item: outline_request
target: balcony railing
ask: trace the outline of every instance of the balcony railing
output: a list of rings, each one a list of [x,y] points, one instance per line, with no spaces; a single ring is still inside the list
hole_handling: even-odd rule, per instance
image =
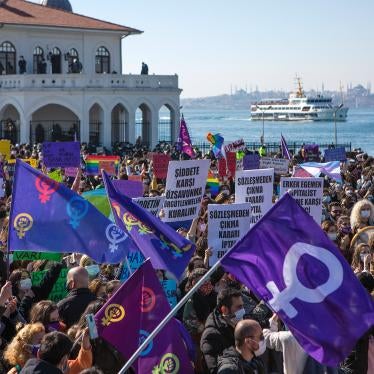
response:
[[[16,89],[17,90],[32,90],[45,88],[68,89],[91,88],[95,89],[99,88],[122,89],[178,89],[178,75],[135,75],[105,74],[36,74],[26,75],[0,75],[0,90]]]

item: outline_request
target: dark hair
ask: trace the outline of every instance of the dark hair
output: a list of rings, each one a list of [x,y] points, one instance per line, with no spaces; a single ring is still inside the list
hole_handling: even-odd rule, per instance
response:
[[[195,256],[191,258],[188,264],[187,269],[190,274],[195,268],[195,262],[198,261],[204,262],[204,259],[202,257],[198,256]]]
[[[341,204],[338,202],[331,202],[328,206],[328,210],[331,211],[333,207],[337,207],[341,208]]]
[[[112,280],[107,283],[106,284],[105,289],[107,294],[112,294],[114,290],[117,286],[121,284],[122,283],[118,280]]]
[[[87,327],[86,316],[88,314],[96,314],[103,306],[106,302],[105,300],[99,298],[99,299],[92,301],[86,308],[77,324],[80,329]]]
[[[374,277],[368,272],[362,272],[357,275],[357,277],[358,279],[365,289],[370,293],[372,293],[374,289]]]
[[[51,313],[57,310],[57,304],[49,300],[42,300],[33,306],[30,313],[30,323],[34,323],[39,322],[46,326],[51,322],[50,317]]]
[[[103,371],[96,367],[91,367],[93,368],[89,368],[84,370],[79,373],[81,374],[104,374]]]
[[[225,306],[230,309],[233,303],[233,298],[242,296],[242,294],[239,290],[232,288],[227,288],[220,290],[217,297],[217,307],[220,308],[223,306]]]
[[[72,348],[73,344],[69,337],[63,333],[54,331],[45,335],[42,339],[41,344],[39,350],[39,358],[55,366],[57,366],[61,361],[63,357],[69,354]]]
[[[254,332],[255,332],[256,328],[256,326],[252,324],[246,323],[238,324],[236,328],[234,334],[235,339],[235,343],[236,347],[241,347],[244,343],[245,339],[251,337]]]

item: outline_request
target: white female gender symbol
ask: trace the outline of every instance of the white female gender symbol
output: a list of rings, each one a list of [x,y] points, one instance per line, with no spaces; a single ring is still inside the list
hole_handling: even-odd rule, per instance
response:
[[[291,246],[285,257],[283,267],[283,277],[286,287],[283,291],[280,291],[276,284],[272,281],[267,283],[266,286],[273,296],[269,303],[275,312],[282,310],[286,313],[288,317],[293,318],[299,313],[291,304],[291,300],[298,299],[308,303],[320,303],[329,295],[340,287],[343,281],[344,274],[342,265],[333,253],[323,248],[299,242]],[[315,288],[305,287],[300,281],[297,275],[297,264],[304,253],[314,257],[326,265],[329,271],[329,277],[325,283]]]

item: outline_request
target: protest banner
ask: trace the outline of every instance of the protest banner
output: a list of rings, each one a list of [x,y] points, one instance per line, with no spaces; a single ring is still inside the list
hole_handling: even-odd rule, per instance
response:
[[[226,159],[222,157],[218,161],[218,173],[220,177],[228,176],[227,175],[227,166]]]
[[[177,304],[177,284],[175,280],[162,280],[161,283],[166,296],[171,308],[173,309]]]
[[[143,196],[143,184],[141,181],[121,180],[112,180],[113,184],[118,193],[123,194],[131,198],[137,198]]]
[[[347,157],[346,156],[346,152],[344,147],[337,147],[339,148],[326,149],[324,150],[324,154],[325,162],[334,161],[346,161]]]
[[[323,185],[323,178],[288,178],[282,177],[280,181],[280,196],[282,196],[287,192],[304,208],[306,212],[310,214],[314,219],[318,225],[320,225],[322,216],[322,207]]]
[[[159,214],[163,206],[165,200],[165,196],[158,196],[156,197],[145,197],[133,198],[133,201],[137,203],[145,209],[147,210],[155,216],[158,217]]]
[[[166,197],[164,207],[165,216],[163,220],[166,222],[172,222],[185,221],[193,219],[198,215],[201,200],[205,191],[205,187],[210,164],[210,160],[190,160],[186,161],[171,161],[169,164],[166,186]]]
[[[101,175],[101,169],[104,169],[108,174],[112,175],[116,175],[118,171],[120,158],[117,156],[111,156],[93,155],[89,155],[85,160],[86,167],[86,171],[85,171],[87,175]]]
[[[30,261],[47,260],[60,262],[62,258],[62,254],[58,253],[39,252],[27,251],[15,251],[13,254],[13,259],[14,261],[18,260],[23,261]]]
[[[78,172],[78,168],[74,167],[67,167],[69,168],[65,168],[65,176],[69,177],[73,177],[75,178]]]
[[[246,148],[245,144],[244,139],[239,139],[235,141],[224,146],[224,149],[226,153],[229,152],[235,152],[240,150],[244,150]]]
[[[66,281],[68,269],[64,268],[66,269],[61,269],[59,277],[53,287],[48,297],[48,299],[54,302],[57,302],[63,299],[67,296]],[[31,273],[31,278],[32,284],[33,286],[37,286],[40,284],[48,270],[44,270],[44,271],[35,272]]]
[[[235,195],[235,203],[251,203],[251,223],[252,225],[259,221],[262,217],[272,206],[273,187],[274,179],[274,169],[261,169],[257,170],[238,171],[236,176]]]
[[[145,261],[145,257],[143,255],[140,251],[130,251],[126,257],[126,259],[123,264],[122,270],[119,278],[121,282],[123,282],[127,280],[133,272],[137,270],[143,263]]]
[[[167,176],[169,162],[171,161],[171,157],[169,155],[159,154],[153,154],[152,161],[153,159],[153,171],[156,178],[161,179],[165,179]]]
[[[259,154],[248,154],[244,156],[243,161],[243,169],[246,170],[250,170],[259,169],[260,167],[260,158]]]
[[[289,161],[288,159],[284,159],[267,157],[261,157],[260,160],[260,169],[266,169],[273,168],[275,173],[276,174],[281,175],[283,174],[287,174],[289,169]]]
[[[213,253],[209,260],[210,266],[214,265],[218,260],[222,258],[231,247],[242,237],[246,234],[250,227],[251,221],[251,207],[249,203],[243,203],[239,204],[208,204],[208,247],[212,249]]]
[[[234,178],[235,177],[237,165],[236,154],[235,152],[228,152],[227,154],[226,152],[227,166],[227,173],[231,175],[230,176]]]
[[[10,158],[11,147],[11,143],[10,140],[9,140],[4,139],[0,140],[0,154],[2,154],[6,160],[9,160]]]
[[[78,167],[80,166],[80,142],[44,142],[42,147],[43,159],[44,165],[49,168]]]

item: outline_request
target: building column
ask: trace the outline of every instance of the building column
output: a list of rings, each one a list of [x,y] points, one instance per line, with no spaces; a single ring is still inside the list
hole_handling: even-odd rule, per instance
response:
[[[102,114],[103,119],[102,124],[103,122],[103,146],[107,148],[107,149],[111,149],[112,147],[111,138],[112,132],[111,113],[110,111],[106,110],[103,109],[103,116]]]
[[[89,112],[85,110],[84,110],[81,115],[79,119],[80,121],[80,139],[81,143],[88,143],[89,141]]]
[[[150,144],[150,148],[153,149],[156,145],[158,143],[159,131],[159,111],[155,111],[151,113],[150,133],[150,140],[149,138]]]
[[[135,135],[136,117],[136,113],[134,110],[130,110],[129,112],[128,125],[128,130],[129,138],[127,139],[125,139],[131,143],[131,144],[135,144],[136,138],[135,140]]]
[[[179,134],[180,118],[180,110],[178,105],[178,108],[174,108],[172,121],[171,132],[171,139],[172,143],[175,143],[178,139]]]
[[[32,115],[27,116],[23,114],[20,114],[20,142],[21,144],[30,143],[30,124],[32,117]]]

